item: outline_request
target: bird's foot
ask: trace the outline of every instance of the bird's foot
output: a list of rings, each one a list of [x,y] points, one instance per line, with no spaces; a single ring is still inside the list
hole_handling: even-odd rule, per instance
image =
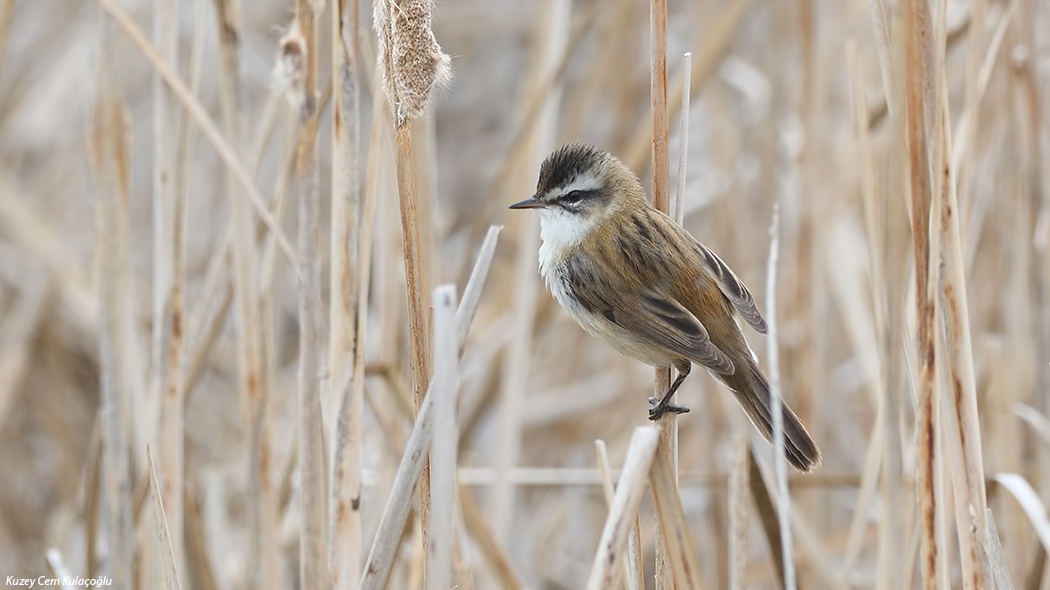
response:
[[[691,410],[684,405],[674,404],[667,402],[663,402],[654,397],[649,398],[649,402],[652,406],[649,410],[649,419],[654,421],[659,419],[666,412],[672,412],[678,414],[687,413]]]

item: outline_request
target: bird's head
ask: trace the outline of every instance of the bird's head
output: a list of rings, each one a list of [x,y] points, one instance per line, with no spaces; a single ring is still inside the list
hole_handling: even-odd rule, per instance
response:
[[[615,217],[617,213],[634,206],[645,206],[645,196],[639,180],[619,159],[604,151],[587,144],[570,144],[559,149],[549,156],[541,166],[536,192],[533,197],[511,205],[510,209],[539,209],[545,235],[556,228],[569,242],[581,240],[592,229]]]

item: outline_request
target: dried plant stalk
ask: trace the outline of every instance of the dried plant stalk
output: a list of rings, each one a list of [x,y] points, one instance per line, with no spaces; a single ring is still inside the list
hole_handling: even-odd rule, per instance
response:
[[[105,19],[100,18],[100,43],[98,75],[100,94],[95,107],[91,140],[91,153],[97,188],[96,211],[96,262],[98,270],[99,327],[98,342],[100,373],[100,416],[104,454],[104,484],[107,520],[103,530],[110,548],[109,562],[103,565],[100,573],[111,573],[115,583],[122,587],[131,587],[134,550],[133,542],[127,432],[125,428],[127,409],[122,365],[121,350],[122,335],[119,326],[119,307],[123,302],[123,280],[121,267],[126,261],[127,226],[121,223],[118,210],[127,200],[128,167],[125,116],[121,102],[113,92],[114,86],[108,66],[112,59],[112,28]],[[96,555],[88,555],[89,560],[96,559]]]
[[[615,495],[615,491],[612,476],[612,471],[605,442],[599,439],[595,441],[596,452],[603,493],[607,508],[611,508]],[[615,587],[619,587],[619,581],[626,571],[626,582],[628,590],[638,590],[644,587],[641,577],[640,568],[633,568],[629,554],[621,554],[617,569]]]
[[[587,585],[588,590],[597,590],[611,587],[615,562],[625,548],[631,527],[641,499],[660,439],[659,429],[652,427],[637,427],[632,435],[612,506],[605,522]]]
[[[791,530],[791,507],[787,481],[787,466],[785,454],[783,403],[780,383],[779,356],[776,304],[777,267],[779,258],[780,224],[779,201],[775,201],[770,228],[770,246],[767,281],[766,308],[766,316],[768,328],[768,356],[770,392],[770,412],[772,416],[772,433],[774,452],[774,472],[777,501],[777,509],[784,568],[783,573],[783,589],[788,590],[795,590],[797,586]]]
[[[359,587],[362,558],[362,537],[360,508],[363,424],[365,319],[367,315],[368,272],[370,254],[371,224],[362,225],[362,206],[359,174],[360,98],[357,51],[358,1],[336,0],[332,6],[332,62],[334,85],[331,228],[329,339],[329,379],[333,387],[331,412],[336,422],[328,431],[334,433],[330,501],[330,541],[328,561],[336,590],[350,590]]]
[[[434,290],[432,298],[434,309],[434,359],[435,369],[432,394],[434,398],[434,439],[432,447],[432,482],[431,493],[432,505],[436,508],[430,521],[426,582],[428,588],[434,590],[449,589],[452,578],[453,516],[456,511],[456,479],[458,442],[459,438],[456,411],[458,400],[458,343],[456,339],[455,312],[456,300],[454,285],[443,285]]]
[[[434,87],[448,81],[451,75],[450,60],[439,48],[431,28],[431,0],[409,0],[396,3],[391,0],[375,0],[373,4],[373,24],[378,36],[377,62],[383,75],[384,90],[394,116],[398,187],[400,203],[405,267],[408,295],[410,343],[412,351],[410,361],[416,410],[420,409],[430,376],[426,311],[423,304],[419,230],[413,166],[410,122],[421,115],[430,98]],[[423,535],[423,550],[426,555],[429,509],[429,468],[424,466],[419,498]]]
[[[193,95],[181,80],[159,56],[139,28],[127,14],[111,0],[98,0],[117,24],[142,52],[173,91],[185,110],[195,121],[215,148],[218,154],[242,187],[246,195],[258,214],[274,237],[291,267],[299,274],[298,262],[290,243],[264,204],[243,164],[199,101]]]
[[[252,582],[262,588],[276,588],[279,582],[279,555],[277,533],[278,502],[272,482],[271,453],[270,383],[263,374],[262,319],[254,224],[249,207],[233,174],[228,172],[226,181],[230,204],[230,258],[232,282],[227,301],[216,318],[224,316],[229,304],[233,305],[237,328],[236,346],[239,394],[247,415],[249,502],[250,558]],[[244,136],[241,106],[240,37],[233,7],[227,0],[218,0],[215,4],[222,76],[219,83],[220,99],[227,138],[243,154]]]
[[[153,314],[149,398],[160,407],[159,423],[155,425],[149,420],[136,420],[139,432],[148,432],[147,439],[153,438],[160,451],[161,483],[160,490],[171,526],[171,548],[176,563],[184,563],[182,491],[184,463],[183,452],[183,405],[178,386],[181,327],[175,324],[181,321],[174,308],[181,305],[181,276],[177,278],[176,266],[181,266],[179,258],[180,242],[181,208],[175,187],[177,142],[176,131],[177,105],[158,72],[153,72],[153,151],[154,161],[152,198],[153,210]],[[170,0],[154,2],[153,32],[162,59],[174,68],[178,68],[178,4]],[[158,572],[145,572],[146,580],[160,580],[152,577]],[[141,448],[142,442],[140,435],[133,448]]]
[[[738,33],[749,8],[753,5],[753,0],[734,0],[711,25],[710,30],[703,35],[703,42],[691,66],[690,79],[690,88],[692,93],[696,94],[715,72],[734,40],[738,38]],[[646,155],[650,155],[653,138],[651,124],[640,123],[627,142],[623,160],[632,170],[639,170],[645,165]],[[670,107],[669,118],[676,116],[685,87],[676,84],[667,95]]]
[[[411,505],[411,494],[421,476],[433,434],[433,398],[428,390],[416,415],[416,421],[399,464],[390,495],[379,522],[375,537],[367,558],[361,584],[362,590],[379,590],[385,586]],[[480,285],[484,284],[495,247],[497,232],[490,231],[464,292],[465,296],[456,312],[457,349],[461,348],[467,332],[466,326],[474,316],[478,299],[465,294],[480,292]]]
[[[281,58],[299,67],[293,77],[303,80],[302,100],[298,107],[301,125],[309,131],[301,133],[297,153],[297,179],[300,202],[298,247],[301,275],[299,294],[299,467],[302,522],[300,530],[300,585],[306,590],[319,590],[330,585],[328,566],[324,439],[324,426],[320,381],[322,368],[320,291],[321,286],[319,230],[320,214],[319,172],[316,135],[318,91],[317,86],[317,12],[322,7],[310,0],[296,0],[296,17],[289,33],[281,40]]]
[[[654,208],[669,214],[669,132],[667,106],[667,0],[650,0],[650,115],[652,128],[651,143],[652,200]],[[658,590],[673,587],[672,571],[668,560],[661,520],[657,521],[655,558],[656,586]],[[675,479],[677,480],[677,412],[665,412],[657,422],[660,429],[661,445],[674,466]],[[656,367],[654,371],[654,398],[660,400],[671,384],[671,367]],[[677,394],[670,400],[673,404],[677,398]]]
[[[909,157],[909,184],[912,207],[913,244],[915,265],[917,344],[919,367],[916,394],[916,474],[924,587],[930,589],[947,587],[947,574],[945,570],[943,525],[940,514],[943,491],[941,460],[939,449],[939,405],[936,393],[936,316],[935,281],[931,281],[931,268],[936,268],[938,239],[930,230],[940,226],[931,224],[931,211],[937,209],[932,204],[939,196],[931,170],[935,157],[934,151],[938,142],[932,131],[940,126],[936,114],[939,104],[934,76],[934,34],[928,2],[913,0],[905,5],[904,17],[905,71],[905,99],[907,116],[906,139]]]
[[[747,560],[748,514],[746,495],[749,484],[749,474],[748,457],[750,453],[746,435],[737,433],[733,438],[733,452],[728,484],[729,518],[729,589],[734,590],[744,590],[746,586],[745,579]]]
[[[167,517],[163,500],[162,485],[158,478],[156,466],[151,452],[148,446],[146,452],[148,461],[149,481],[155,520],[157,525],[163,567],[164,577],[168,590],[177,590],[181,587],[177,564]]]
[[[666,550],[667,559],[673,574],[673,587],[678,588],[699,589],[703,586],[692,540],[688,530],[688,525],[678,492],[675,469],[664,449],[660,447],[656,452],[650,472],[650,483],[652,488],[656,510]]]

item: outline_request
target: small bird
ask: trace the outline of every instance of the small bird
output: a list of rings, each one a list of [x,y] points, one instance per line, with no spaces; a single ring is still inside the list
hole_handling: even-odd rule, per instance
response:
[[[769,385],[741,331],[738,316],[762,334],[767,326],[749,291],[723,261],[670,218],[649,204],[639,179],[619,159],[591,145],[573,144],[558,149],[542,163],[535,196],[509,206],[513,209],[539,209],[542,245],[539,250],[539,270],[555,299],[583,329],[620,352],[654,366],[675,367],[678,375],[661,399],[651,398],[650,420],[657,420],[665,411],[685,412],[689,409],[669,402],[696,362],[732,390],[746,414],[768,441],[772,433]],[[801,472],[809,472],[820,463],[821,453],[799,418],[783,404],[785,448],[788,461]]]

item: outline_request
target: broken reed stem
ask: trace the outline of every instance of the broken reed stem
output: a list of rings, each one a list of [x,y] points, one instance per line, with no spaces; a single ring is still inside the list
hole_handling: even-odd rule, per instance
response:
[[[363,555],[360,499],[362,486],[364,386],[364,337],[367,313],[368,273],[372,224],[362,225],[361,185],[359,175],[360,115],[360,94],[356,46],[358,29],[358,0],[334,0],[331,10],[333,87],[331,241],[330,245],[329,380],[333,387],[329,409],[335,423],[328,428],[334,435],[330,484],[329,565],[335,590],[350,590],[359,587]]]
[[[316,117],[318,99],[317,78],[317,15],[314,11],[315,3],[310,0],[296,0],[296,14],[292,32],[282,40],[281,56],[293,56],[295,65],[306,70],[296,74],[304,81],[302,99],[299,109],[301,127],[310,131],[301,134],[297,152],[297,172],[299,196],[299,232],[298,241],[301,276],[299,295],[299,466],[301,513],[299,574],[301,587],[305,590],[320,590],[330,585],[327,563],[327,533],[324,445],[320,379],[322,368],[320,291],[321,286],[319,230],[320,214],[319,169],[317,156]]]
[[[603,493],[607,509],[611,509],[615,495],[615,489],[612,477],[612,471],[608,456],[606,444],[603,440],[595,440],[595,446]],[[629,590],[639,590],[644,587],[640,570],[632,568],[629,547],[627,553],[621,553],[615,576],[615,581],[613,587],[619,587],[620,580],[626,573],[626,585]],[[632,537],[634,533],[634,527],[632,527]]]
[[[649,476],[657,515],[666,548],[666,554],[673,577],[673,588],[699,590],[703,586],[692,540],[688,529],[688,525],[678,492],[676,472],[669,456],[662,447],[657,447]]]
[[[652,426],[636,427],[630,442],[612,506],[606,519],[595,556],[587,586],[587,590],[599,590],[611,587],[617,557],[623,552],[648,479],[648,475],[660,440],[660,431]]]
[[[457,447],[459,439],[456,415],[458,367],[458,348],[455,312],[456,303],[455,286],[444,285],[434,289],[432,297],[434,312],[434,376],[433,380],[434,414],[434,438],[432,446],[432,501],[436,509],[431,515],[426,580],[427,590],[447,590],[452,580],[453,518],[456,508]]]
[[[434,400],[429,388],[416,415],[416,420],[402,456],[392,487],[365,564],[361,586],[361,590],[380,590],[384,588],[399,544],[411,504],[412,492],[420,480],[433,435],[433,409]],[[462,349],[471,320],[474,316],[479,299],[465,296],[469,293],[479,293],[486,279],[497,241],[498,231],[490,230],[476,262],[469,281],[464,290],[465,295],[456,312],[457,351]]]

